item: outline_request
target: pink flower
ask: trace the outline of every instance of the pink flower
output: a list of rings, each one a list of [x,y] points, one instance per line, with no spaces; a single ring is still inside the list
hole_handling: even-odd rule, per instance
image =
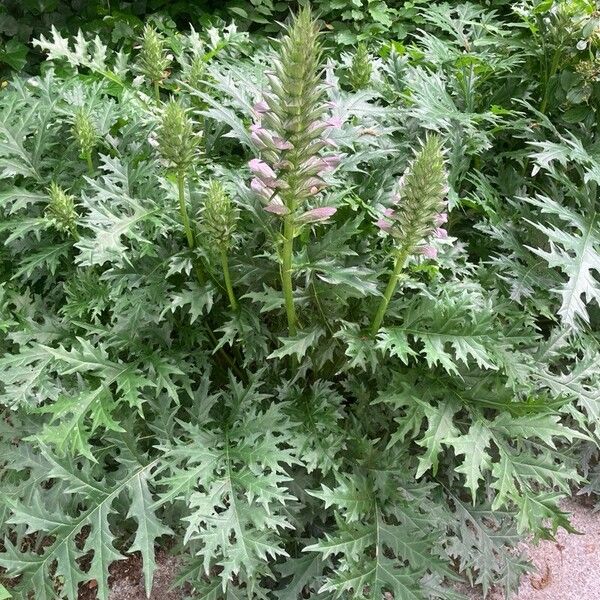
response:
[[[437,227],[434,231],[434,236],[441,239],[445,239],[449,236],[448,235],[447,231],[443,228]]]
[[[380,219],[376,221],[376,226],[383,231],[387,233],[391,231],[392,227],[391,223],[384,219]]]
[[[420,253],[425,257],[429,259],[434,259],[436,258],[438,253],[436,248],[432,246],[424,246],[420,248]]]
[[[394,209],[390,208],[388,208],[384,210],[384,216],[389,217],[393,217],[395,213]]]
[[[274,201],[265,206],[265,211],[269,212],[278,216],[283,216],[289,214],[289,209],[280,201]]]
[[[256,113],[260,115],[268,112],[270,109],[267,103],[263,100],[261,100],[254,104],[253,109]]]
[[[326,156],[321,159],[321,162],[324,166],[324,170],[333,170],[338,167],[342,159],[342,155],[338,154],[336,155],[332,155]]]
[[[327,185],[320,178],[316,177],[312,177],[307,180],[305,185],[311,195],[315,195],[322,189]]]
[[[259,159],[255,158],[248,162],[248,166],[252,172],[268,184],[269,181],[276,180],[277,176],[270,166],[263,161]]]
[[[448,214],[445,212],[436,215],[434,222],[437,228],[438,227],[448,222]]]
[[[334,207],[323,206],[325,207],[321,207],[309,210],[298,217],[297,221],[301,223],[311,223],[325,221],[336,213],[337,209]]]
[[[270,198],[272,192],[261,180],[257,178],[253,178],[250,183],[250,188],[256,193],[261,196],[265,198]]]
[[[333,116],[328,119],[327,119],[325,123],[330,127],[335,128],[341,128],[344,122],[344,119],[338,116]]]
[[[288,141],[283,139],[283,138],[277,136],[273,136],[273,144],[276,149],[281,150],[288,150],[293,149],[293,145]]]

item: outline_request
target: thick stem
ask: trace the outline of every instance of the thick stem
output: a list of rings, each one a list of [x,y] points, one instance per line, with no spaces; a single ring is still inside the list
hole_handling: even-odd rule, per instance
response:
[[[400,274],[404,267],[409,254],[408,248],[402,247],[397,251],[393,273],[392,273],[388,282],[385,292],[371,326],[371,335],[375,336],[379,330],[384,318],[388,306],[392,296],[396,288]]]
[[[289,336],[295,336],[297,331],[296,324],[296,315],[293,297],[292,272],[293,238],[294,240],[294,223],[292,215],[287,215],[284,219],[284,241],[282,253],[282,259],[281,276],[288,326]]]
[[[549,72],[546,72],[545,76],[544,87],[544,92],[542,101],[539,110],[543,114],[545,114],[547,107],[550,95],[550,81],[557,71],[560,63],[561,51],[560,47],[555,50]]]
[[[185,200],[185,173],[183,170],[179,170],[177,176],[179,205],[182,223],[183,224],[188,244],[191,250],[195,247],[193,232],[192,232],[186,205]]]
[[[94,173],[94,167],[91,152],[86,155],[86,160],[88,168],[89,175],[92,176]]]
[[[157,103],[160,103],[161,98],[160,97],[160,85],[158,81],[154,81],[156,82],[153,82],[154,92],[155,99]]]
[[[227,254],[223,247],[220,251],[221,264],[222,266],[225,283],[226,288],[230,304],[232,310],[237,311],[238,307],[231,281],[230,270],[229,270]]]

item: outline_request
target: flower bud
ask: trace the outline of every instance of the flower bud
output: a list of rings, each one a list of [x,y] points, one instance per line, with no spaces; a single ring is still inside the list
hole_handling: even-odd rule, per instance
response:
[[[179,171],[187,170],[199,154],[200,134],[193,131],[193,124],[182,105],[177,101],[171,100],[164,109],[157,135],[158,150],[161,155],[168,163]]]
[[[439,226],[447,221],[444,198],[447,190],[443,154],[438,136],[429,135],[416,153],[413,160],[400,180],[397,194],[393,196],[394,208],[388,208],[376,224],[383,231],[391,234],[408,253],[413,253],[418,246],[425,257],[432,257],[433,252],[426,246],[421,248],[420,244],[429,237],[447,238],[447,231]]]
[[[195,56],[191,62],[187,76],[187,81],[190,86],[195,89],[201,89],[204,85],[206,73],[206,63],[202,56]]]
[[[224,251],[230,246],[235,229],[237,216],[236,211],[231,201],[222,184],[217,180],[211,179],[208,184],[202,216],[202,228],[207,237],[207,241],[209,245],[217,246]]]
[[[171,64],[171,57],[167,54],[163,38],[155,28],[147,24],[144,28],[141,41],[140,52],[137,65],[138,69],[150,83],[155,84],[162,82],[169,74],[168,70]]]
[[[371,79],[372,71],[372,65],[366,44],[362,42],[359,43],[353,58],[349,75],[349,80],[353,89],[357,91],[368,87]]]
[[[58,231],[71,234],[73,237],[77,237],[77,233],[76,224],[78,216],[75,208],[74,197],[68,194],[59,186],[54,182],[52,182],[48,191],[50,199],[49,203],[45,211],[46,218]]]
[[[300,223],[313,223],[322,222],[330,218],[336,213],[337,209],[334,207],[325,206],[309,210],[298,217],[297,221]]]
[[[95,125],[88,111],[81,106],[75,112],[72,131],[74,137],[79,147],[81,158],[87,159],[92,153],[98,142],[98,136]]]

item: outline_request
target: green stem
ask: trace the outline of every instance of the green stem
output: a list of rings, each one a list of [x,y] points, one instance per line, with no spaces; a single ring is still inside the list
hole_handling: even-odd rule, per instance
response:
[[[294,223],[292,215],[287,215],[284,219],[284,242],[282,254],[282,263],[281,276],[288,326],[289,336],[295,336],[297,331],[296,324],[296,315],[293,297],[292,272],[293,241],[294,235]]]
[[[157,103],[160,103],[161,98],[160,97],[160,85],[158,81],[154,81],[156,82],[153,82],[154,92],[155,99]]]
[[[89,175],[92,176],[94,173],[94,167],[91,153],[86,154],[86,160],[88,168]]]
[[[550,81],[554,76],[558,70],[560,62],[561,53],[561,49],[560,47],[555,50],[552,61],[549,73],[547,72],[545,75],[544,88],[544,93],[542,101],[539,110],[542,114],[546,114],[545,113],[549,99],[550,89]]]
[[[388,306],[392,296],[396,288],[401,272],[405,265],[409,254],[409,249],[405,247],[401,247],[396,254],[395,264],[393,272],[388,282],[385,292],[371,326],[371,335],[375,336],[379,330],[384,318]]]
[[[186,234],[188,245],[192,250],[195,247],[194,238],[190,223],[185,201],[185,171],[179,170],[177,176],[179,205],[182,223]]]
[[[237,311],[238,306],[233,289],[230,274],[228,263],[227,254],[224,248],[221,248],[220,255],[227,293],[232,310]]]

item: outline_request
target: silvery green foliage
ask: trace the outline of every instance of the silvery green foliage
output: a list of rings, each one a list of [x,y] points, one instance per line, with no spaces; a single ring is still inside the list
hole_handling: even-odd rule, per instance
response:
[[[86,38],[40,40],[51,56],[44,77],[13,81],[3,94],[0,116],[0,374],[2,485],[0,519],[4,540],[0,562],[15,598],[76,599],[79,586],[95,579],[98,598],[107,600],[109,564],[135,552],[142,557],[146,590],[152,589],[156,545],[174,546],[186,563],[180,578],[205,598],[383,597],[384,593],[413,600],[457,598],[450,583],[457,577],[481,586],[484,595],[496,584],[513,590],[526,564],[512,549],[526,531],[546,538],[569,523],[558,502],[589,475],[588,492],[597,493],[596,432],[600,422],[598,320],[596,133],[540,111],[544,93],[534,64],[528,82],[512,68],[522,29],[475,4],[428,8],[428,31],[416,33],[411,55],[389,54],[376,85],[354,93],[339,88],[336,63],[329,56],[317,93],[340,125],[329,132],[343,157],[320,191],[319,205],[338,208],[325,229],[307,221],[294,240],[293,273],[299,332],[289,337],[280,286],[279,224],[248,185],[256,145],[248,128],[269,85],[264,66],[275,65],[280,46],[243,60],[232,32],[183,36],[159,105],[135,81],[135,61]],[[392,243],[374,224],[426,130],[435,130],[446,150],[449,208],[447,230],[434,261],[412,251],[377,336],[367,331],[383,293]],[[196,244],[190,248],[182,234],[173,172],[153,146],[157,137],[167,149],[184,140],[185,194]],[[89,111],[98,137],[91,174],[72,135],[74,105]],[[187,110],[181,131],[203,132],[200,156],[175,129],[156,129],[169,96]],[[189,67],[203,47],[209,48],[201,85],[191,84]],[[224,247],[237,303],[230,303],[216,246]],[[428,207],[427,235],[443,204]]]

